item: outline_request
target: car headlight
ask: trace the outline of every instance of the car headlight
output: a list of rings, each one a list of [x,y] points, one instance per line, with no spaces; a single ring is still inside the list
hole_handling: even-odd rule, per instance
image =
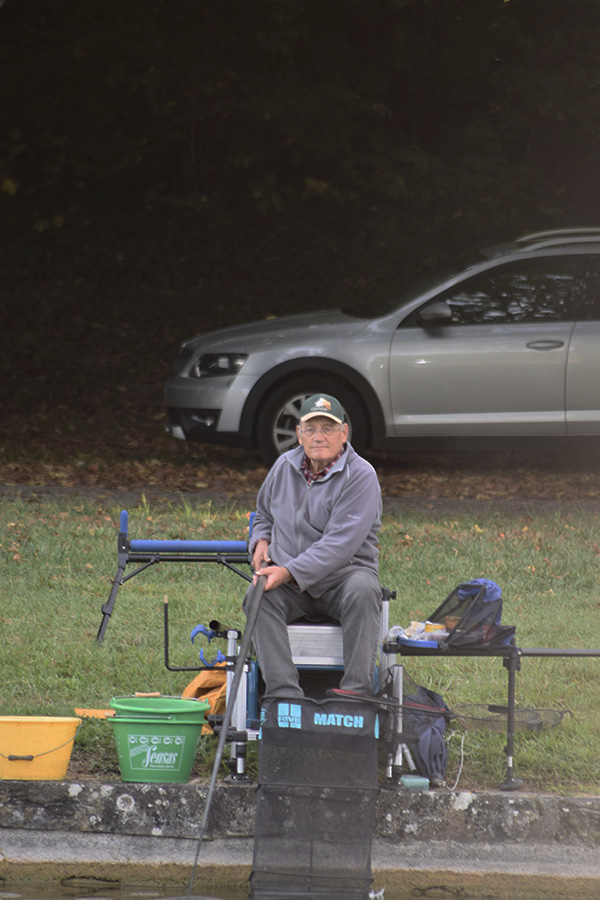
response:
[[[193,364],[189,373],[191,377],[201,378],[214,376],[233,375],[237,374],[247,359],[247,355],[238,353],[222,354],[214,353],[216,354],[204,354],[197,359]]]

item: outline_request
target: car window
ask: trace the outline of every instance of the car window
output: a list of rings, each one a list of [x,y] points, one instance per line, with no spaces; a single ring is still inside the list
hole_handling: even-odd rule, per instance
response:
[[[597,317],[598,293],[590,287],[595,277],[596,286],[599,282],[595,259],[588,257],[576,257],[553,259],[547,258],[503,266],[475,277],[445,293],[436,297],[434,302],[444,301],[452,310],[452,324],[508,324],[529,322],[586,319]],[[418,313],[412,315],[405,325],[416,324]],[[588,297],[585,291],[589,283],[590,289]]]

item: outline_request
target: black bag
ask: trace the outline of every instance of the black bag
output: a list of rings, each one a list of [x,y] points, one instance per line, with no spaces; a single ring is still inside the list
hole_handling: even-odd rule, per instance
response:
[[[449,633],[445,639],[439,642],[440,649],[452,648],[497,649],[514,644],[515,626],[501,626],[502,602],[501,589],[497,584],[486,579],[476,579],[457,586],[435,612],[429,617],[429,621],[439,623],[446,628]]]
[[[448,756],[448,751],[445,741],[446,724],[449,710],[442,697],[432,690],[419,686],[414,692],[403,696],[403,730],[412,734],[406,743],[412,755],[419,774],[427,778],[434,784],[444,782]]]

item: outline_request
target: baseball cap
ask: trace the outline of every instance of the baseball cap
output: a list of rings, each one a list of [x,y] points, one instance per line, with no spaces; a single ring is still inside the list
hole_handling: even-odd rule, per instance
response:
[[[314,417],[321,416],[327,417],[341,424],[344,422],[344,415],[342,407],[338,400],[332,396],[327,394],[316,394],[305,400],[301,408],[300,417],[301,423]]]

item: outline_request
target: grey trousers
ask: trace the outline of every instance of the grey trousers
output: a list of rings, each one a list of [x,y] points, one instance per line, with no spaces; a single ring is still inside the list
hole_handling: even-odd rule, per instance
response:
[[[288,584],[264,593],[253,637],[253,641],[266,687],[266,696],[303,697],[297,669],[293,662],[286,625],[304,616],[315,617],[326,615],[339,621],[342,628],[344,651],[344,672],[340,685],[343,689],[371,693],[379,642],[382,600],[380,583],[375,572],[364,567],[356,567],[341,576],[338,583],[320,598],[315,598]],[[243,603],[246,612],[248,593]]]

